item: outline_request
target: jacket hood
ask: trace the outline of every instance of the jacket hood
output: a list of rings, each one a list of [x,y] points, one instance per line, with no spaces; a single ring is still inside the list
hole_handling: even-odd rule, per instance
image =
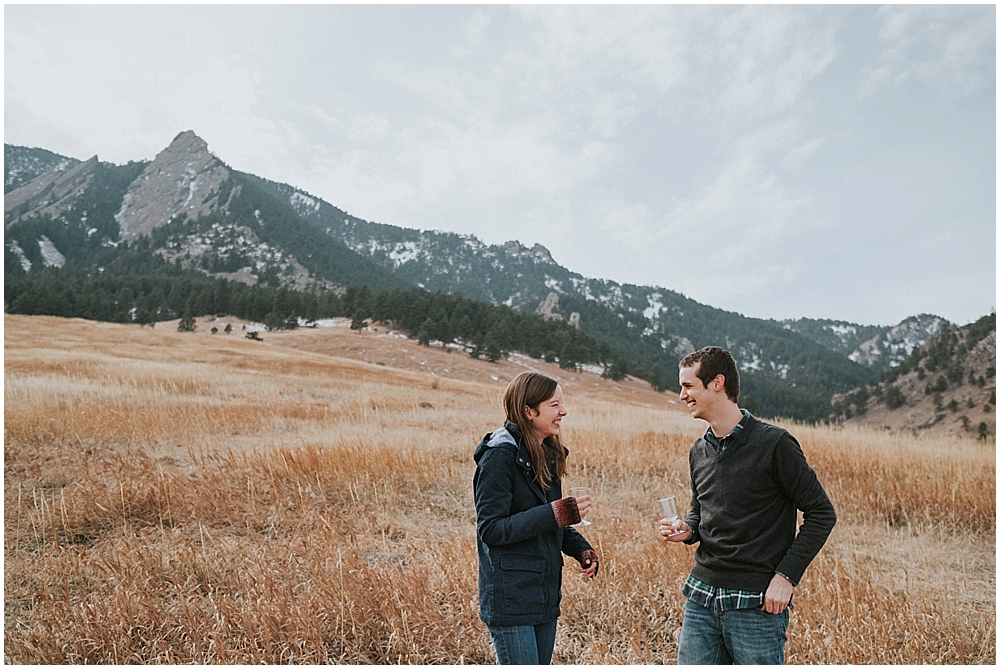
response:
[[[491,433],[486,434],[475,450],[474,455],[474,461],[478,464],[481,459],[488,449],[496,447],[502,444],[510,444],[518,447],[521,440],[521,434],[512,423],[508,422],[503,427]]]

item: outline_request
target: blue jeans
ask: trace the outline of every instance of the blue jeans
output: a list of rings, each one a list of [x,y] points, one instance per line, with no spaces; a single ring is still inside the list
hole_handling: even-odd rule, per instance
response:
[[[555,642],[557,618],[549,622],[537,625],[513,626],[487,626],[491,634],[499,665],[550,665]]]
[[[711,664],[783,664],[789,613],[788,607],[781,614],[771,614],[761,609],[743,609],[721,612],[717,612],[688,600],[686,604],[678,652],[678,664],[706,665]]]

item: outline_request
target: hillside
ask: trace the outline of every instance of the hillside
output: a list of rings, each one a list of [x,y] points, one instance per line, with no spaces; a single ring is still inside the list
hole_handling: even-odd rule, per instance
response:
[[[213,337],[230,340],[245,339],[248,332],[257,330],[262,345],[357,361],[379,367],[422,375],[430,384],[451,381],[474,382],[502,391],[513,377],[524,371],[536,371],[558,379],[568,396],[583,397],[620,398],[624,401],[662,409],[690,418],[686,407],[678,401],[676,393],[655,391],[647,382],[631,377],[615,380],[602,376],[602,367],[584,365],[577,369],[565,369],[554,363],[515,352],[494,362],[462,354],[458,347],[426,346],[402,332],[380,323],[371,324],[357,330],[351,329],[351,318],[338,318],[323,320],[315,327],[263,332],[260,324],[233,318],[209,316],[197,319],[192,337]],[[168,321],[156,324],[156,332],[177,332],[178,321]],[[232,333],[225,334],[226,325],[232,325]],[[692,424],[702,424],[691,419]]]
[[[230,314],[284,328],[327,316],[374,317],[394,291],[419,287],[432,294],[452,295],[570,325],[581,335],[563,334],[527,351],[506,332],[514,318],[501,309],[464,328],[455,310],[428,312],[406,330],[416,338],[422,325],[431,339],[464,342],[470,351],[483,350],[488,342],[505,357],[514,349],[572,367],[582,363],[602,364],[616,377],[631,373],[659,388],[676,388],[676,363],[686,353],[711,343],[728,347],[742,366],[744,403],[762,415],[818,420],[828,417],[830,398],[874,379],[941,327],[942,318],[920,316],[892,328],[825,322],[778,322],[753,319],[704,305],[668,289],[586,278],[559,265],[542,245],[526,246],[515,240],[490,246],[469,235],[415,230],[365,221],[298,189],[234,170],[211,153],[203,140],[186,130],[151,161],[118,166],[92,158],[83,162],[42,150],[6,145],[5,248],[5,309],[14,312],[144,323],[208,314]],[[349,289],[363,287],[372,292],[346,298]]]
[[[608,280],[586,278],[559,265],[540,243],[529,248],[516,240],[500,245],[486,245],[470,235],[409,229],[362,220],[292,186],[259,179],[262,186],[290,203],[301,216],[368,259],[428,290],[461,291],[464,295],[579,324],[580,329],[610,344],[615,355],[626,360],[623,371],[640,376],[658,387],[676,388],[675,367],[680,357],[704,345],[719,344],[731,349],[741,366],[745,403],[767,415],[781,415],[813,420],[827,417],[830,397],[874,378],[878,371],[850,359],[850,351],[839,351],[779,323],[755,319],[707,306],[665,288],[621,284]],[[873,335],[891,328],[873,328]],[[873,358],[861,356],[865,364]]]
[[[835,352],[839,353],[879,374],[886,372],[904,363],[915,348],[926,342],[928,338],[937,334],[944,328],[954,326],[942,318],[927,313],[905,319],[895,326],[865,326],[842,321],[811,319],[786,320],[775,323],[786,329],[796,332]]]
[[[5,315],[4,660],[11,665],[404,665],[494,664],[489,633],[478,618],[472,452],[476,443],[503,420],[500,400],[505,377],[524,368],[515,357],[492,364],[372,331],[353,332],[345,325],[263,333],[264,342],[246,339],[241,322],[198,320],[195,332],[178,332],[176,321],[149,327],[42,316]],[[785,657],[791,665],[996,665],[996,443],[929,434],[885,433],[868,427],[790,425],[837,511],[838,525],[795,590],[796,609]],[[562,486],[589,485],[594,502],[584,531],[603,561],[597,581],[582,583],[575,560],[566,560],[556,662],[563,665],[668,665],[674,663],[684,606],[681,586],[694,561],[691,547],[663,545],[655,536],[655,500],[673,494],[684,508],[689,503],[688,450],[705,426],[665,395],[632,380],[620,383],[541,362],[540,369],[560,376],[569,412],[561,428],[570,453]]]
[[[44,149],[36,148],[20,147],[4,143],[4,190],[5,194],[48,172],[61,172],[76,166],[80,161],[74,158],[59,155]]]
[[[86,268],[142,245],[142,253],[202,276],[227,279],[250,285],[283,286],[298,289],[332,289],[363,285],[381,289],[407,285],[335,241],[319,235],[286,206],[267,195],[208,151],[207,144],[191,131],[180,133],[152,162],[118,166],[100,162],[96,156],[66,169],[46,172],[6,194],[4,202],[5,260],[12,253],[18,262],[5,269],[5,283],[31,276],[31,267],[61,266],[67,260]],[[27,177],[34,162],[8,149],[14,165],[29,165],[21,170]],[[66,260],[50,261],[41,250],[48,246]],[[105,249],[120,249],[120,253],[100,253]],[[59,166],[72,165],[67,158]],[[165,311],[157,317],[172,317]]]
[[[904,363],[882,376],[877,383],[867,385],[847,394],[835,396],[832,403],[836,419],[841,423],[869,425],[897,430],[901,429],[944,434],[996,438],[996,314],[992,313],[969,325],[957,329],[947,328],[916,349]]]
[[[542,304],[555,302],[554,316],[569,319],[582,303],[602,307],[667,354],[681,354],[724,339],[741,360],[748,360],[745,370],[752,374],[770,371],[780,375],[786,363],[755,340],[758,332],[774,336],[774,329],[789,330],[878,374],[900,364],[912,350],[948,322],[931,314],[911,317],[894,326],[867,326],[840,321],[805,319],[778,321],[758,320],[706,306],[666,288],[617,283],[610,280],[588,278],[559,265],[544,246],[536,243],[530,248],[515,240],[499,245],[486,245],[473,236],[430,230],[417,230],[361,220],[308,193],[285,184],[259,179],[259,184],[289,202],[302,217],[372,261],[419,286],[444,292],[461,291],[469,297],[529,310],[542,310]],[[618,341],[629,333],[605,327],[605,335]],[[581,327],[597,330],[592,321],[581,314]]]

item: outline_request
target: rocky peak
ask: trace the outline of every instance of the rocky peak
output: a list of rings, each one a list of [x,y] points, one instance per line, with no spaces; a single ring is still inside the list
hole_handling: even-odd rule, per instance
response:
[[[537,308],[536,313],[541,315],[547,320],[555,320],[562,321],[564,316],[556,311],[559,307],[559,295],[554,292],[550,292]],[[580,314],[577,312],[572,312],[568,320],[569,325],[580,330]]]
[[[516,240],[504,242],[503,248],[504,252],[507,257],[527,256],[531,258],[536,262],[543,262],[554,263],[550,253],[547,248],[542,245],[537,243],[530,249]]]
[[[94,156],[66,171],[51,171],[41,175],[28,183],[6,194],[4,198],[4,213],[5,225],[9,225],[27,216],[46,215],[56,219],[73,206],[77,197],[85,190],[92,180],[99,164],[98,157]]]
[[[848,356],[851,360],[869,366],[882,366],[886,368],[898,366],[910,355],[915,348],[922,345],[931,337],[941,332],[948,323],[945,319],[927,314],[920,314],[906,319],[889,330],[859,344],[857,349]]]
[[[538,243],[536,243],[529,252],[536,260],[554,263],[554,261],[548,249],[544,246]]]
[[[229,170],[208,149],[207,143],[190,130],[181,133],[148,165],[140,176],[131,184],[115,217],[121,228],[121,240],[130,240],[149,233],[175,216],[184,213],[192,220],[225,207],[233,193],[228,192],[226,202],[219,202],[220,187],[230,176]]]
[[[559,295],[554,292],[550,292],[542,302],[537,306],[536,313],[541,315],[548,320],[563,320],[563,316],[556,311],[559,307]]]

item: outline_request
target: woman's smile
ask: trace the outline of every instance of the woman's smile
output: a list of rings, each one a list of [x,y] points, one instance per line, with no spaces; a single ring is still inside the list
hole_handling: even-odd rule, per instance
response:
[[[537,409],[529,412],[531,425],[539,440],[543,440],[548,437],[559,435],[561,427],[561,421],[567,414],[561,387],[557,385],[555,391],[551,397],[538,405]]]

